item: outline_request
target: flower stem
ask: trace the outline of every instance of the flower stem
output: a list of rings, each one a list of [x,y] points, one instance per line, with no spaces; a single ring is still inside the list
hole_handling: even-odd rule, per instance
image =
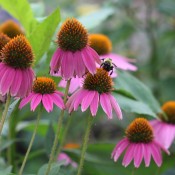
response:
[[[29,154],[34,141],[36,134],[38,128],[41,115],[42,111],[42,107],[43,108],[41,104],[40,107],[38,114],[36,123],[33,134],[28,147],[27,151],[25,155],[25,157],[22,163],[22,165],[19,172],[19,175],[22,175],[24,167],[25,167],[26,162],[28,158],[28,156]]]
[[[59,117],[57,125],[57,129],[53,144],[50,157],[47,168],[46,173],[45,175],[49,175],[50,170],[51,168],[51,164],[53,163],[55,156],[58,156],[56,155],[55,154],[58,143],[58,140],[60,133],[61,128],[63,120],[64,114],[65,109],[64,108],[61,112],[60,116]],[[66,86],[64,97],[64,104],[65,104],[67,100],[68,90],[69,92],[70,81],[72,80],[68,80]]]
[[[88,121],[88,122],[86,130],[84,139],[82,147],[82,149],[80,161],[78,169],[78,171],[77,175],[81,175],[81,173],[83,169],[84,162],[86,150],[87,150],[88,142],[90,134],[91,127],[93,119],[94,118],[90,115],[89,114]]]
[[[5,108],[2,115],[0,125],[0,137],[2,132],[3,126],[7,115],[9,104],[10,106],[10,101],[11,99],[10,92],[7,97],[6,104],[5,103]],[[0,140],[1,140],[1,139],[0,138]]]
[[[70,115],[68,119],[67,120],[67,121],[64,131],[62,138],[60,141],[60,143],[58,148],[56,152],[56,155],[59,155],[63,146],[64,142],[68,132],[72,119],[72,118]],[[56,157],[55,156],[55,158],[56,158]]]

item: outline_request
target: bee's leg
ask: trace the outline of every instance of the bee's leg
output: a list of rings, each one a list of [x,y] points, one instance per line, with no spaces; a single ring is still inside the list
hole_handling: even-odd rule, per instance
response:
[[[110,74],[111,76],[113,73],[113,69]]]

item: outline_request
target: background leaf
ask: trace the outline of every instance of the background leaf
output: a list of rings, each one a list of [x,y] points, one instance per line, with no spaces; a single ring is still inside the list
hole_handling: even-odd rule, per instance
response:
[[[91,13],[78,18],[78,19],[87,29],[91,29],[97,26],[103,21],[106,19],[115,12],[117,12],[112,8],[105,8],[101,9],[97,11]]]
[[[50,45],[51,39],[52,41],[52,36],[53,36],[56,29],[60,21],[60,13],[59,9],[57,9],[41,23],[36,27],[28,38],[31,44],[34,51],[35,57],[35,63],[39,63],[38,62],[44,54],[48,49]]]
[[[35,28],[37,24],[37,20],[34,18],[32,10],[28,1],[26,0],[0,0],[0,6],[6,10],[14,17],[19,21],[24,28],[27,35],[29,35],[31,31]]]
[[[132,75],[128,73],[123,71],[123,72],[118,71],[118,77],[114,79],[115,84],[115,88],[118,89],[123,89],[127,91],[134,96],[137,100],[142,102],[143,103],[147,104],[150,108],[151,109],[156,113],[160,112],[161,111],[160,106],[158,102],[153,95],[149,88],[136,78],[132,76]]]

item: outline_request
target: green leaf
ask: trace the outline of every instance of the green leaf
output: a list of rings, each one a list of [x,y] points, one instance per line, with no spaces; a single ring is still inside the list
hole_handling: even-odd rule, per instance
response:
[[[153,95],[149,88],[140,81],[130,74],[126,72],[122,72],[118,71],[118,77],[114,80],[115,83],[115,87],[118,89],[123,89],[127,91],[131,94],[139,101],[140,101],[150,107],[151,110],[155,113],[161,112],[160,105]]]
[[[77,19],[89,30],[90,29],[96,28],[95,27],[97,26],[111,15],[115,12],[116,14],[116,11],[112,8],[105,8],[101,9],[97,11],[91,13],[83,16]]]
[[[154,113],[150,107],[144,103],[143,102],[131,99],[128,98],[118,94],[114,94],[114,95],[116,98],[120,106],[124,111],[131,112],[139,114],[148,115],[153,117],[157,117],[156,114],[157,113]]]
[[[57,163],[53,163],[51,167],[51,169],[49,175],[58,175],[59,171],[60,171],[60,167],[63,165],[64,165],[65,162],[64,161]],[[46,172],[48,164],[46,164],[42,166],[39,170],[37,174],[38,175],[44,175]]]
[[[59,9],[57,9],[41,23],[36,27],[28,38],[31,44],[35,55],[35,60],[37,64],[38,62],[44,54],[48,49],[50,45],[51,39],[52,41],[52,36],[53,36],[56,29],[60,21],[60,13]]]
[[[0,0],[0,6],[7,11],[21,23],[24,28],[27,35],[36,27],[37,23],[36,19],[34,18],[32,10],[30,6],[30,5],[27,0]]]

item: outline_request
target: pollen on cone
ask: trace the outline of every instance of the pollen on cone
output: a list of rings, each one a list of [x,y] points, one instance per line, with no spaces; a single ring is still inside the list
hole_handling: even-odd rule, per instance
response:
[[[70,18],[66,20],[61,27],[60,31],[58,33],[58,39],[57,41],[60,48],[66,51],[70,51],[74,52],[81,49],[85,48],[88,42],[88,36],[87,31],[79,21],[74,18]]]
[[[126,130],[126,135],[129,140],[133,142],[140,143],[138,142],[148,143],[152,141],[153,139],[153,131],[152,127],[146,119],[142,118],[138,118],[136,119],[130,124]]]
[[[112,44],[110,40],[106,35],[100,34],[90,34],[89,37],[89,41],[90,47],[91,47],[100,55],[104,55],[110,53],[112,49]]]
[[[23,69],[30,67],[32,65],[34,57],[32,49],[29,42],[27,40],[23,35],[20,35],[10,40],[3,48],[1,52],[2,56],[2,58],[3,62],[10,66],[14,68],[18,68]]]

